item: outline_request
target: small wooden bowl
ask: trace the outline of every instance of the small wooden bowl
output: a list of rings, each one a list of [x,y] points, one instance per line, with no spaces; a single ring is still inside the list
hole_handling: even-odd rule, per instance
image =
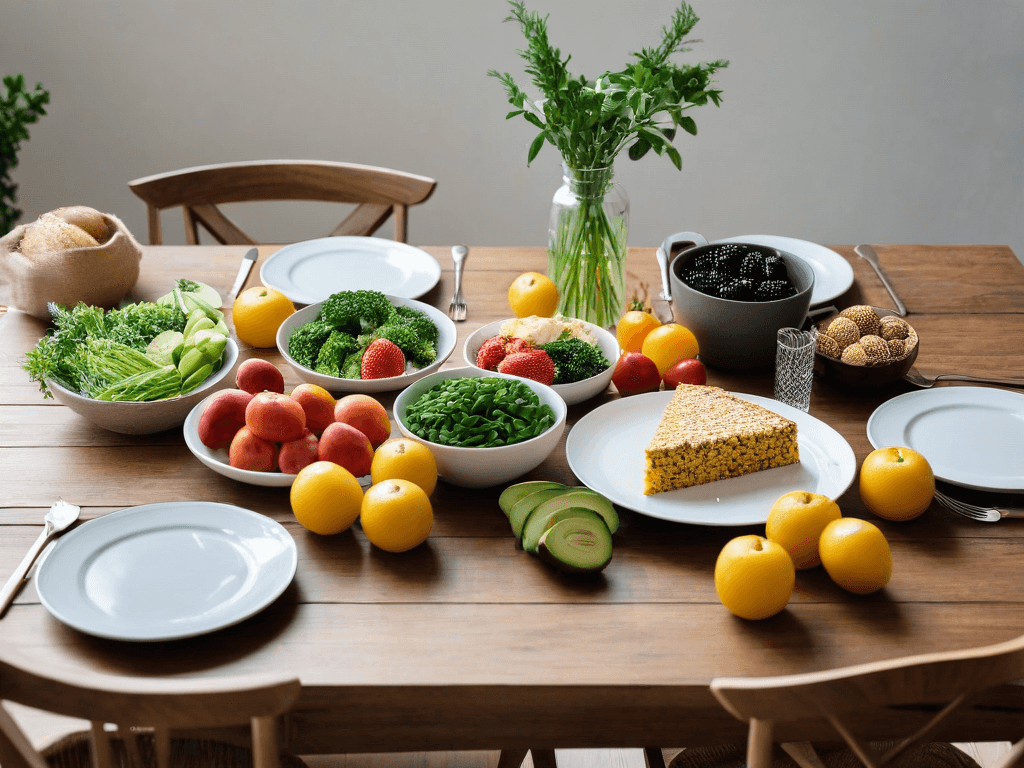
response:
[[[847,385],[855,387],[875,387],[889,384],[903,378],[913,365],[919,352],[920,342],[919,336],[911,351],[903,357],[880,365],[868,366],[853,365],[830,357],[819,351],[815,352],[816,364],[816,372],[837,380]],[[878,307],[871,307],[879,317],[898,316],[895,311]],[[837,317],[838,313],[826,318],[818,324],[819,333],[823,333],[831,321]]]

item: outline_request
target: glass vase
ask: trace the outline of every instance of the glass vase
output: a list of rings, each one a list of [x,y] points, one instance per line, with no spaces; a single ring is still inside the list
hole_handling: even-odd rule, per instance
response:
[[[603,327],[613,326],[626,310],[625,277],[629,199],[622,187],[613,182],[613,168],[574,169],[563,163],[563,183],[553,197],[549,227],[548,274],[559,290],[558,310],[563,316],[581,319]]]

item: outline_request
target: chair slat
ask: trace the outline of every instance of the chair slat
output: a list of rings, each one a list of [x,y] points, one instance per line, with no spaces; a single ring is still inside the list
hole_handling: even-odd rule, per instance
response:
[[[331,232],[331,236],[369,236],[376,232],[392,214],[393,206],[387,204],[371,203],[363,203],[355,209]]]

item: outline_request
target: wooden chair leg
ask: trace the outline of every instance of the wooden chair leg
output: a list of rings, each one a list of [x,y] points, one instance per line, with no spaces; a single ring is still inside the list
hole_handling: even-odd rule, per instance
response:
[[[96,768],[112,768],[112,755],[109,737],[102,722],[91,722],[91,733],[90,746],[92,757],[92,765]]]
[[[166,728],[156,728],[153,733],[154,741],[154,749],[157,768],[170,768],[171,754],[171,737],[170,730]]]
[[[747,768],[771,768],[772,764],[773,732],[773,721],[751,719],[748,733],[747,756]]]
[[[644,747],[644,755],[647,768],[667,768],[664,759],[664,755],[660,747]]]
[[[825,768],[825,767],[813,746],[810,742],[792,742],[781,744],[782,749],[802,768]]]
[[[1023,738],[1011,747],[1010,751],[1004,756],[999,764],[998,768],[1018,768],[1024,765],[1024,739]]]
[[[279,749],[276,716],[253,718],[251,722],[253,763],[254,768],[279,768]]]
[[[530,750],[534,765],[534,768],[557,768],[555,753],[553,749],[540,750],[534,749]]]
[[[521,768],[523,762],[529,750],[523,749],[517,749],[513,750],[501,750],[499,757],[497,768]]]

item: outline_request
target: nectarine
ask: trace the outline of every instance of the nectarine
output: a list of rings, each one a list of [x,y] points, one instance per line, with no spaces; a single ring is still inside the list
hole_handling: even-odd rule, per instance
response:
[[[266,391],[255,395],[246,407],[245,418],[246,425],[257,436],[273,442],[286,442],[300,438],[306,426],[305,412],[299,403],[287,396],[279,393]]]
[[[231,442],[229,449],[229,464],[233,467],[245,470],[267,472],[274,472],[277,468],[277,461],[278,449],[275,443],[258,437],[247,427],[243,426],[235,435]]]
[[[259,358],[250,358],[240,364],[236,374],[236,383],[237,387],[254,395],[264,391],[269,391],[284,394],[284,379],[283,374],[279,368],[269,361]]]
[[[391,433],[391,425],[386,410],[380,403],[370,396],[362,394],[352,394],[341,398],[335,406],[334,415],[335,422],[346,423],[356,428],[366,436],[374,450],[388,439]]]
[[[246,408],[254,395],[239,389],[225,389],[215,394],[205,408],[197,425],[198,436],[203,445],[211,449],[218,449],[228,447],[237,431],[245,425]]]
[[[370,474],[374,452],[369,440],[361,431],[350,425],[342,422],[336,422],[328,425],[319,442],[319,460],[330,461],[341,466],[357,477]]]

